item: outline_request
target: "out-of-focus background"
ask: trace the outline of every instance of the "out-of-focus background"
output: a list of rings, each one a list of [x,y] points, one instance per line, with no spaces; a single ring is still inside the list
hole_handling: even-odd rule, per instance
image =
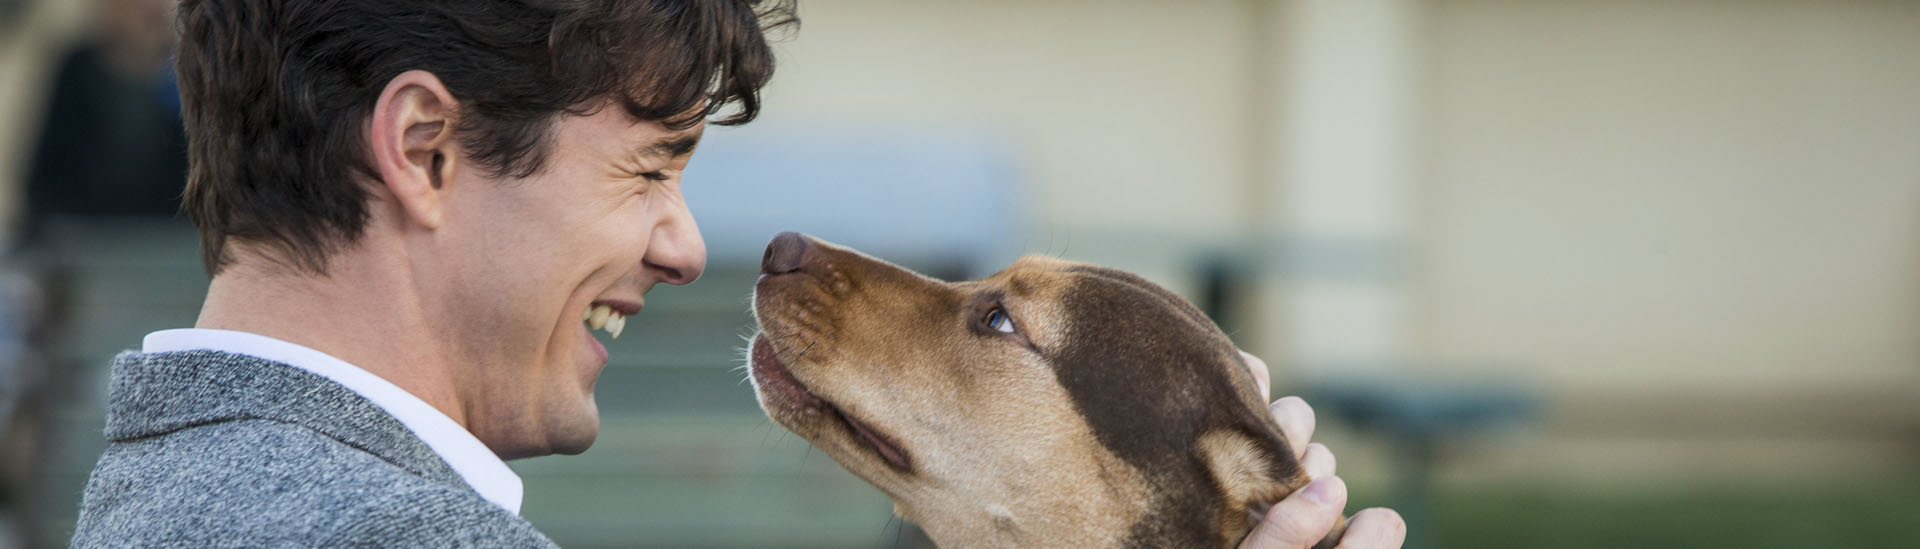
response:
[[[528,487],[524,515],[565,546],[894,547],[925,543],[891,516],[885,498],[761,417],[737,367],[758,250],[776,230],[798,229],[950,278],[990,274],[1021,253],[1042,253],[1130,268],[1195,299],[1244,346],[1273,364],[1278,394],[1306,395],[1359,505],[1393,505],[1409,517],[1415,547],[1920,547],[1920,176],[1920,2],[1905,0],[1423,0],[967,1],[801,0],[802,30],[778,46],[781,64],[760,122],[711,132],[688,175],[688,195],[712,246],[710,274],[693,286],[655,292],[599,383],[604,432],[588,454],[515,462]],[[10,247],[0,274],[0,548],[64,545],[86,474],[99,451],[105,363],[148,331],[192,325],[205,286],[191,226],[172,214],[179,184],[177,109],[165,63],[166,1],[0,0],[0,234]]]

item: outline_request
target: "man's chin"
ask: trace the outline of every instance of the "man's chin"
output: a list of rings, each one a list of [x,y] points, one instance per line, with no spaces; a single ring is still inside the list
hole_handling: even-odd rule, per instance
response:
[[[529,444],[524,447],[514,448],[497,452],[503,460],[523,459],[548,455],[577,455],[589,449],[596,440],[599,429],[599,418],[596,410],[590,400],[585,413],[575,414],[570,417],[548,425],[542,445]]]
[[[577,455],[589,449],[595,440],[595,436],[591,434],[577,441],[569,441],[564,444],[556,444],[551,454],[560,455]]]
[[[575,419],[573,423],[556,429],[551,439],[551,453],[563,455],[577,455],[591,447],[597,438],[599,427],[599,418],[595,404],[589,399],[586,412]]]

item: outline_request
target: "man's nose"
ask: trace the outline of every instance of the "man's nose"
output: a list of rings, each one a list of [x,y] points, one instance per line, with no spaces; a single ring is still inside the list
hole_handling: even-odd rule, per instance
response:
[[[761,272],[767,275],[785,274],[800,271],[804,266],[813,247],[809,238],[798,233],[788,231],[777,234],[769,244],[763,256]]]
[[[703,273],[707,258],[704,241],[691,214],[683,210],[683,214],[674,219],[655,227],[643,263],[646,268],[657,273],[660,281],[670,284],[683,285],[693,282]]]

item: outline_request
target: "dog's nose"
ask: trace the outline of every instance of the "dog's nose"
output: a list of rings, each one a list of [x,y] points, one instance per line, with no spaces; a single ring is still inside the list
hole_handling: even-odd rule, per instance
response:
[[[800,271],[812,246],[808,238],[798,233],[788,231],[776,235],[769,244],[763,257],[761,270],[763,274],[782,274]]]

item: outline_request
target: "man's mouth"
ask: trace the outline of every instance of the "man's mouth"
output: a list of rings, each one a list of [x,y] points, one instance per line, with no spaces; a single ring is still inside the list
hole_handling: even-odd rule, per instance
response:
[[[750,363],[751,375],[765,402],[800,414],[811,415],[824,415],[841,428],[852,438],[876,454],[889,466],[902,473],[911,472],[911,457],[887,436],[855,418],[834,404],[815,394],[794,376],[777,354],[767,335],[763,333],[755,336],[752,345]]]
[[[612,339],[618,339],[626,324],[626,318],[636,313],[641,309],[639,305],[622,302],[596,301],[588,306],[583,312],[582,319],[591,330],[604,330]]]

